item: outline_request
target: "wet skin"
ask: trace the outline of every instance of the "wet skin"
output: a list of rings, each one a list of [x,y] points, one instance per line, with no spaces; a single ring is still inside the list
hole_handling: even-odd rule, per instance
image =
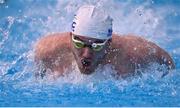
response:
[[[74,62],[75,60],[77,64],[81,73],[86,74],[90,74],[94,72],[97,68],[99,64],[104,65],[108,64],[112,64],[117,72],[118,75],[125,75],[129,74],[134,73],[136,69],[142,68],[146,68],[150,63],[154,62],[158,63],[162,65],[163,64],[167,66],[168,70],[176,68],[175,67],[174,62],[167,52],[165,51],[155,44],[144,39],[139,37],[130,35],[124,36],[119,36],[115,34],[113,34],[112,39],[108,40],[102,50],[98,51],[94,51],[91,47],[88,47],[94,42],[102,43],[106,40],[102,40],[80,36],[75,36],[76,40],[80,40],[86,43],[86,47],[79,49],[75,48],[71,38],[72,34],[69,32],[65,32],[67,33],[62,33],[54,34],[44,37],[37,42],[35,48],[35,60],[39,68],[43,68],[44,71],[51,70],[52,73],[57,77],[61,76],[65,72],[66,68],[71,69],[73,60]]]

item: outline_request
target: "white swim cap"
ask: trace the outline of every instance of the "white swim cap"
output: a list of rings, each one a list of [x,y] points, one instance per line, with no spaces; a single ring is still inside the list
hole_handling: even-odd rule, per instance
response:
[[[112,19],[103,9],[96,7],[92,5],[85,5],[81,7],[80,7],[76,14],[72,24],[72,33],[77,35],[84,36],[92,38],[103,39],[108,39],[112,37]]]

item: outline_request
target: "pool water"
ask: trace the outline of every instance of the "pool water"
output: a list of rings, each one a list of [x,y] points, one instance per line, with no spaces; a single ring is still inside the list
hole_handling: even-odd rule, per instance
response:
[[[0,106],[78,106],[163,106],[167,107],[172,106],[180,106],[180,28],[180,12],[179,8],[180,4],[180,0],[138,0],[134,1],[128,0],[77,0],[79,1],[71,0],[25,0],[0,0]],[[136,76],[117,80],[110,75],[115,71],[108,65],[104,66],[103,70],[98,70],[93,74],[88,76],[80,74],[76,66],[74,66],[74,71],[64,77],[61,77],[55,81],[51,80],[47,78],[38,80],[34,78],[34,74],[37,70],[34,61],[34,46],[37,41],[38,40],[45,35],[52,33],[70,31],[71,23],[75,12],[82,4],[92,4],[101,6],[114,18],[113,25],[114,32],[121,34],[134,34],[145,38],[157,44],[168,52],[174,60],[177,68],[163,78],[160,78],[164,71],[157,71],[158,65],[154,64],[148,68],[146,73],[142,74],[142,76]]]

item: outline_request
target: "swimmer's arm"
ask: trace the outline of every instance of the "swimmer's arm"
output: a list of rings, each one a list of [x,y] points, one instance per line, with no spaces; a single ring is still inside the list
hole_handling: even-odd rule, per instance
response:
[[[145,41],[145,44],[143,46],[147,47],[145,48],[146,50],[145,49],[146,54],[144,55],[150,55],[145,57],[146,59],[144,60],[148,61],[152,61],[151,60],[158,63],[164,67],[165,66],[167,70],[164,70],[163,68],[163,73],[162,77],[163,77],[169,73],[169,71],[170,73],[172,69],[175,69],[175,65],[173,60],[169,54],[163,49],[159,47],[159,46],[152,42],[148,41],[147,40],[147,44]],[[159,70],[160,68],[160,71],[162,71],[160,66]],[[147,57],[149,58],[146,58]]]
[[[165,51],[162,49],[160,49],[157,53],[157,58],[160,64],[163,65],[163,64],[167,66],[168,70],[175,69],[175,64],[173,60],[169,54]]]
[[[160,64],[161,65],[165,65],[167,68],[167,70],[163,70],[163,75],[160,77],[163,77],[167,75],[167,74],[171,72],[172,69],[175,69],[175,65],[173,60],[167,52],[162,49],[163,50],[159,50],[157,57]]]
[[[36,45],[35,46],[35,61],[37,69],[36,74],[35,72],[35,77],[37,78],[41,77],[39,78],[43,78],[46,74],[49,69],[50,72],[53,68],[53,65],[52,64],[54,60],[53,59],[55,55],[54,53],[55,53],[54,49],[55,45],[52,45],[57,42],[55,42],[56,38],[55,40],[54,36],[50,35],[45,37],[44,37],[37,41]]]
[[[44,76],[47,70],[48,71],[53,71],[63,72],[63,68],[65,67],[66,60],[64,56],[68,54],[65,53],[70,52],[69,44],[67,43],[68,41],[67,35],[62,36],[64,35],[59,36],[59,34],[57,35],[51,35],[44,37],[37,42],[35,46],[35,61],[38,68],[38,70],[36,74],[40,76]]]
[[[138,39],[142,41],[141,43],[143,43],[141,49],[142,51],[140,52],[145,52],[144,54],[145,58],[148,57],[147,60],[147,62],[149,58],[151,62],[151,59],[153,62],[153,58],[157,59],[155,61],[159,63],[161,65],[166,65],[169,71],[170,70],[175,68],[174,60],[173,62],[173,60],[169,54],[163,49],[154,43],[149,41],[144,40],[146,39],[140,38]],[[150,56],[145,56],[148,55]]]
[[[175,69],[175,65],[173,59],[171,57],[166,51],[155,44],[150,42],[151,43],[149,43],[152,48],[150,49],[154,49],[153,52],[155,51],[156,52],[152,55],[155,57],[157,63],[158,63],[164,67],[165,66],[167,70],[161,70],[161,68],[159,68],[161,72],[162,71],[163,71],[163,75],[161,77],[167,76],[166,75],[170,72],[171,72],[172,69]]]

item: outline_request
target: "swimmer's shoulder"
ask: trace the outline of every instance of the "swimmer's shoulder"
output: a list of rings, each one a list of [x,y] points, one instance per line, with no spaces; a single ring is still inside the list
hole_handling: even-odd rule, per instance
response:
[[[146,57],[150,57],[146,55],[155,56],[158,51],[164,50],[159,47],[159,46],[152,42],[147,40],[144,38],[139,36],[131,35],[114,35],[113,40],[112,38],[113,42],[113,47],[116,48],[121,49],[121,51],[125,54],[130,56],[131,57],[135,57],[139,59],[144,59]],[[157,51],[157,52],[151,53],[152,51],[153,50]]]
[[[52,34],[45,36],[38,40],[35,46],[35,61],[38,67],[39,71],[37,71],[36,76],[39,76],[44,77],[45,74],[46,76],[46,72],[53,72],[55,76],[57,76],[61,75],[65,72],[64,68],[65,69],[69,66],[70,66],[73,59],[73,57],[71,53],[70,42],[70,33],[66,32],[67,33],[58,33]]]
[[[126,35],[123,35],[113,34],[112,42],[114,47],[118,48],[118,47],[122,48],[129,49],[129,48],[133,50],[134,49],[144,50],[149,47],[157,48],[158,46],[154,43],[145,39],[145,38],[138,36],[130,34]]]
[[[133,34],[123,35],[113,34],[112,39],[114,44],[119,45],[123,43],[124,44],[129,44],[130,41],[132,45],[132,43],[138,43],[136,42],[140,43],[145,42],[149,42],[147,40],[139,36],[131,35]]]
[[[35,45],[35,57],[38,58],[46,58],[51,56],[51,55],[53,56],[58,53],[60,52],[58,51],[69,52],[70,52],[70,32],[65,32],[63,33],[58,33],[50,34],[39,39]]]
[[[144,63],[147,62],[147,63],[155,61],[161,64],[167,64],[165,65],[172,67],[170,68],[175,68],[175,65],[170,55],[163,49],[157,45],[157,44],[150,41],[142,37],[133,35],[120,35],[114,34],[113,37],[112,42],[113,40],[113,47],[119,49],[121,49],[120,50],[123,56],[124,55],[129,56],[129,58],[136,58],[136,61],[140,61]],[[165,59],[166,61],[163,60]]]
[[[53,45],[54,42],[56,45],[59,44],[63,44],[61,43],[65,44],[69,44],[70,42],[70,32],[64,32],[62,33],[55,33],[44,36],[38,40],[37,44],[49,44]]]

